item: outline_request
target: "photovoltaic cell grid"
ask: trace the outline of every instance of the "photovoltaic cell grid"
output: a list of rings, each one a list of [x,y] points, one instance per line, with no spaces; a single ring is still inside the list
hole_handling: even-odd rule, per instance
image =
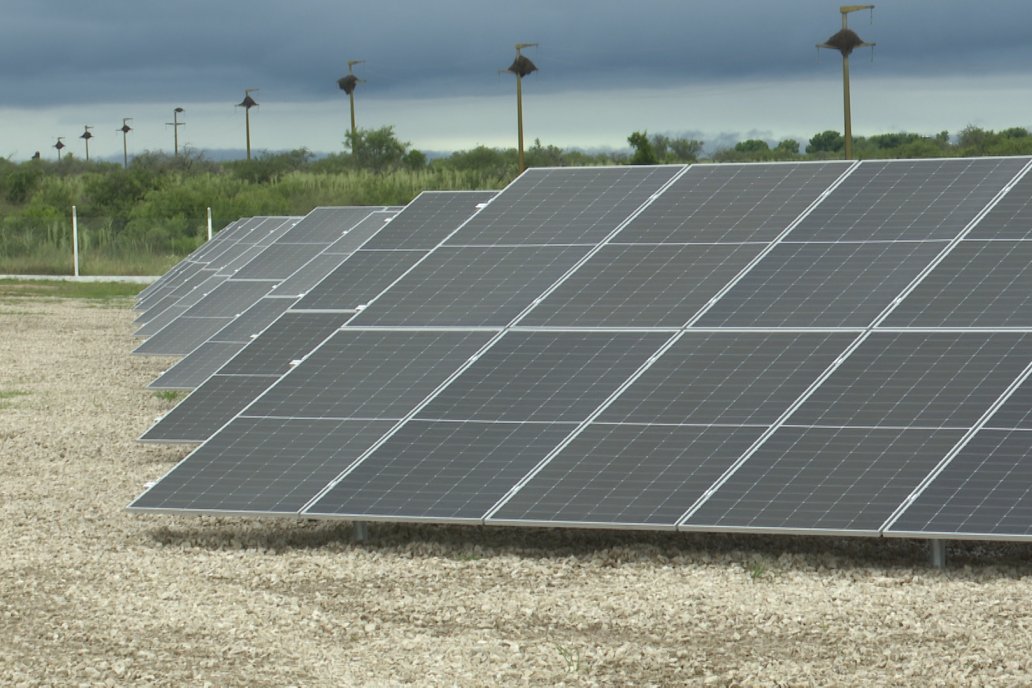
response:
[[[209,438],[217,429],[236,416],[241,409],[239,398],[252,399],[273,384],[278,376],[272,375],[214,375],[208,379],[141,436],[140,441],[171,443],[199,443]]]
[[[292,228],[278,239],[278,243],[315,243],[325,245],[331,244],[341,238],[345,233],[364,219],[376,208],[366,207],[321,207],[313,210]]]
[[[260,299],[227,326],[213,335],[209,341],[248,343],[258,334],[275,321],[295,303],[298,299],[272,297],[268,296]]]
[[[168,313],[178,313],[182,311],[167,311],[170,306],[192,306],[202,299],[219,284],[232,276],[234,272],[263,251],[262,247],[256,245],[258,241],[278,236],[292,227],[299,218],[277,217],[257,217],[243,222],[233,231],[231,240],[223,241],[209,252],[201,270],[193,271],[184,279],[171,285],[166,289],[152,295],[146,301],[145,310],[136,320],[143,325],[136,336],[150,336],[172,321]],[[151,321],[162,317],[160,323]]]
[[[319,306],[334,313],[296,311],[283,315],[268,330],[263,329],[295,302],[291,299],[267,297],[213,335],[210,340],[193,351],[152,385],[174,388],[195,388],[216,372],[229,375],[280,375],[289,369],[291,362],[305,355],[354,315],[353,308],[370,299],[396,277],[381,281],[392,273],[386,266],[397,266],[397,276],[425,255],[426,251],[384,250],[380,251],[361,251],[350,260],[342,255],[321,264],[326,270],[335,269],[347,261],[347,268],[326,279],[313,296]],[[271,379],[263,385],[239,386],[231,399],[222,399],[220,412],[205,424],[200,407],[207,403],[206,390],[181,402],[174,414],[165,415],[148,433],[148,438],[158,442],[165,436],[182,440],[185,431],[196,443],[205,440],[223,424],[226,411],[232,409],[232,416],[244,409],[271,384]],[[390,234],[395,242],[408,240],[413,232],[433,231],[434,225],[419,219],[425,213],[446,224],[449,232],[477,209],[477,205],[490,198],[494,193],[435,192],[422,194],[398,217],[409,218],[404,222],[392,225]],[[394,211],[375,211],[329,246],[348,251],[361,245],[369,234],[383,228],[387,219],[395,215]],[[219,340],[252,340],[247,349],[214,345]],[[303,268],[306,280],[313,280],[312,272]],[[189,430],[177,427],[183,418]],[[327,216],[334,217],[333,213],[322,213],[324,225]],[[220,378],[212,381],[210,386],[220,386]],[[339,308],[350,303],[352,310]]]
[[[377,250],[431,250],[474,214],[479,206],[488,202],[495,197],[496,192],[481,191],[457,192],[438,192],[428,191],[422,193],[389,223],[388,227],[381,231],[366,244],[365,248]]]
[[[547,286],[558,280],[588,252],[588,246],[569,246],[444,247],[431,253],[353,320],[356,326],[505,326],[529,306]]]
[[[845,161],[794,165],[694,165],[620,233],[617,242],[628,243],[765,243],[774,239],[850,167]]]
[[[185,311],[137,347],[132,353],[139,354],[186,355],[251,307],[270,290],[275,282],[262,280],[236,282],[228,281],[222,283],[203,299]]]
[[[585,241],[587,261],[557,282],[539,274],[509,293],[521,300],[533,283],[546,298],[408,416],[362,447],[351,445],[330,462],[338,472],[303,513],[332,517],[704,529],[1025,537],[1029,519],[1007,521],[994,499],[1008,500],[1019,512],[1027,503],[1001,475],[1021,474],[1032,432],[996,426],[1028,419],[1005,398],[1032,359],[1021,319],[1022,246],[1014,239],[1029,200],[1005,196],[984,218],[979,216],[1029,160],[1012,159],[862,163],[840,179],[844,165],[737,166],[726,171],[692,167],[666,191],[671,192],[697,171],[699,196],[737,198],[738,210],[678,210],[675,196],[660,195],[615,235],[585,229],[581,219],[607,217],[590,193],[563,192],[564,209],[537,184],[546,176],[557,190],[560,171],[521,178],[446,242],[446,246],[500,249]],[[432,307],[430,316],[416,314],[416,280],[394,302],[410,302],[398,321],[376,322],[391,288],[363,312],[367,325],[427,327],[441,312],[457,319],[437,326],[508,325],[501,310],[484,316],[456,295],[440,268],[422,271],[421,305]],[[686,264],[706,273],[694,283],[671,279],[673,299],[634,274],[657,266],[647,258],[697,247]],[[607,356],[587,356],[585,366],[557,364],[579,360],[573,336],[590,334],[630,357],[623,368]],[[963,271],[981,274],[987,309],[936,305],[943,300],[963,301]],[[625,240],[652,212],[658,213],[652,242],[673,244],[664,254],[649,253],[647,241]],[[708,244],[759,248],[739,264],[707,259]],[[955,485],[977,485],[985,496],[966,502],[961,488],[940,511],[928,511]],[[264,432],[268,423],[309,422],[301,418],[243,416],[227,426],[254,420],[254,432]],[[566,221],[565,241],[542,239],[540,233],[553,217]],[[385,422],[379,418],[342,416],[317,420],[329,423]],[[221,497],[199,510],[246,511]],[[1010,244],[998,246],[978,234],[983,222]],[[929,311],[947,316],[933,325],[904,320]],[[563,331],[586,324],[590,327],[635,327],[641,331]],[[589,286],[607,272],[628,288]],[[477,265],[469,283],[490,284],[490,270]],[[616,334],[647,339],[638,357],[630,340],[617,343]],[[763,226],[763,203],[786,218]],[[909,330],[936,326],[990,328],[959,331]],[[185,508],[167,494],[161,508]],[[280,492],[298,481],[281,475]],[[605,301],[625,290],[626,301]],[[346,364],[337,374],[360,371]],[[635,303],[646,316],[635,321]]]
[[[684,168],[669,166],[665,167],[643,167],[530,169],[509,186],[457,232],[445,241],[445,245],[490,246],[500,245],[577,244],[596,245]]]
[[[495,192],[422,192],[413,202],[394,217],[344,263],[340,265],[324,279],[309,289],[301,303],[297,305],[298,310],[352,310],[364,305],[402,276],[442,240],[453,232],[485,203],[495,196]]]
[[[148,386],[154,388],[192,389],[216,372],[236,353],[297,302],[298,298],[282,298],[283,294],[302,294],[316,284],[344,261],[351,253],[328,255],[324,253],[316,256],[285,280],[276,284],[267,297],[263,298],[216,333]],[[327,248],[339,247],[343,250],[353,250],[384,225],[394,212],[376,211],[371,213]],[[228,346],[229,342],[236,343],[236,346]],[[304,245],[320,247],[314,243]]]
[[[286,313],[250,344],[243,348],[200,384],[191,395],[182,400],[175,408],[155,423],[141,439],[152,441],[187,441],[199,443],[208,439],[227,421],[241,412],[272,385],[299,360],[340,327],[348,317],[337,314],[310,314],[305,316]],[[217,404],[217,409],[208,408]]]
[[[266,246],[252,246],[252,254],[246,253],[235,259],[235,263],[247,263],[233,271],[226,281],[203,294],[201,298],[183,313],[170,312],[169,318],[160,318],[164,326],[158,331],[146,330],[152,337],[133,352],[140,354],[157,353],[186,355],[208,340],[212,333],[209,327],[198,327],[197,317],[228,317],[237,318],[284,280],[300,270],[333,243],[357,248],[384,225],[382,216],[368,222],[379,208],[318,208],[296,223],[286,223],[276,229],[275,239]]]
[[[219,252],[236,243],[248,223],[253,221],[253,218],[235,221],[214,234],[211,241],[205,243],[181,261],[164,275],[141,291],[138,295],[134,308],[144,312],[161,296],[178,287],[195,272],[208,264]]]
[[[210,512],[214,503],[227,512],[263,514],[296,514],[306,502],[391,425],[385,422],[290,419],[273,421],[239,418],[232,421],[228,429],[198,449],[133,504],[136,509]]]
[[[249,309],[216,332],[207,340],[189,353],[147,387],[156,389],[193,389],[217,371],[238,352],[283,314],[297,299],[267,297],[260,300]]]
[[[180,360],[148,385],[148,389],[192,390],[199,386],[246,345],[242,342],[225,342],[213,341],[209,339],[191,352],[188,356]]]

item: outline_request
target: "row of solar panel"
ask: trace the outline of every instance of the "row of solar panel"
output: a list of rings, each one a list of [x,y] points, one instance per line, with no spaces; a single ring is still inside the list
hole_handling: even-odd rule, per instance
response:
[[[1021,332],[884,332],[871,329],[914,284],[911,297],[969,240],[996,247],[983,237],[1015,239],[1028,212],[1028,194],[1007,186],[1028,163],[1025,159],[864,164],[842,178],[843,164],[664,168],[637,170],[550,170],[527,173],[468,222],[442,225],[443,241],[334,335],[343,318],[294,313],[314,328],[325,343],[138,501],[133,508],[298,512],[351,517],[584,524],[879,531],[938,465],[954,447],[977,446],[992,412],[1027,374],[1027,345]],[[640,332],[530,331],[510,328],[534,323],[534,306],[562,292],[595,259],[634,231],[698,241],[709,231],[743,230],[753,238],[766,221],[766,240],[738,267],[700,281],[709,291],[666,331],[653,321]],[[878,247],[855,264],[878,278],[867,284],[842,269],[820,268],[823,278],[792,290],[819,259],[801,259],[795,281],[760,279],[732,311],[764,314],[774,306],[747,302],[760,297],[803,313],[832,314],[862,331],[810,333],[741,332],[705,319],[785,247],[790,247],[818,221],[823,244],[846,252]],[[593,274],[638,286],[624,293],[629,313],[651,303],[648,262],[611,263]],[[463,326],[492,324],[488,331],[441,331],[435,316],[460,313]],[[1025,304],[1021,290],[989,260],[988,271],[1010,293],[1006,303]],[[597,240],[594,245],[529,246],[528,237],[546,244],[556,237]],[[294,331],[279,321],[249,347]],[[284,371],[244,376],[259,391]],[[418,325],[415,331],[352,329],[362,325]],[[634,247],[665,258],[686,247]],[[517,255],[504,280],[489,268]],[[675,278],[657,296],[684,298]],[[829,176],[804,193],[795,174],[812,179]],[[735,506],[717,519],[711,511],[726,498]],[[581,286],[580,295],[621,292]],[[496,258],[486,271],[471,255]],[[743,375],[738,388],[721,369]],[[573,299],[568,313],[590,311]],[[814,288],[827,305],[813,309]],[[963,277],[946,279],[962,293]],[[492,247],[459,259],[459,251]],[[221,371],[227,385],[241,374]],[[770,274],[792,274],[786,263]],[[870,399],[845,402],[864,391]],[[917,374],[908,386],[899,375]],[[872,264],[874,256],[897,267]]]

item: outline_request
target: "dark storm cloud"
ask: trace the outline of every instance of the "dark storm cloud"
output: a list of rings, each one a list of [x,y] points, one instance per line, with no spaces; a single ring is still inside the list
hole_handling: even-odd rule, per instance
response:
[[[614,91],[632,86],[649,87],[734,79],[771,80],[826,74],[838,57],[826,51],[819,59],[813,46],[839,29],[838,3],[825,0],[639,0],[524,0],[514,3],[467,0],[387,0],[377,3],[266,0],[149,2],[112,0],[96,3],[66,0],[15,0],[6,4],[0,32],[0,101],[4,106],[34,107],[77,102],[239,101],[244,87],[261,87],[259,101],[332,98],[349,57],[368,61],[356,67],[367,92],[401,96],[490,95],[508,88],[508,76],[496,73],[511,62],[515,41],[538,41],[542,46],[526,51],[542,70],[533,77],[544,92],[580,88]],[[1032,21],[1032,4],[1024,0],[894,0],[878,3],[872,24],[866,11],[850,15],[850,25],[865,39],[877,42],[874,69],[884,75],[1023,73],[1032,60],[1032,50],[1025,36]],[[869,60],[864,51],[854,59]]]

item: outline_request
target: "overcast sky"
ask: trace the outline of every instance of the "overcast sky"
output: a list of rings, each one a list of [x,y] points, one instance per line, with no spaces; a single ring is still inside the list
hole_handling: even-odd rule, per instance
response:
[[[842,128],[840,55],[813,47],[840,29],[839,3],[826,0],[385,0],[367,3],[321,0],[100,0],[4,0],[4,20],[0,26],[0,154],[21,161],[37,150],[52,159],[57,136],[64,136],[68,151],[83,155],[83,125],[93,125],[92,156],[122,155],[121,118],[130,116],[129,152],[172,149],[172,108],[183,107],[180,142],[198,150],[244,148],[244,112],[236,107],[249,87],[260,106],[252,112],[252,144],[256,150],[308,149],[319,152],[341,151],[349,119],[346,95],[335,85],[350,58],[363,60],[354,70],[364,81],[356,93],[359,127],[394,126],[398,137],[425,151],[515,145],[514,77],[497,72],[512,63],[515,42],[539,42],[524,52],[540,69],[523,81],[527,140],[568,147],[626,147],[626,136],[636,130],[699,137],[711,148],[742,138],[807,138],[819,130]],[[858,50],[851,59],[854,133],[865,134],[903,130],[930,133],[973,125],[991,128],[1032,125],[1032,1],[1021,0],[885,0],[873,11],[850,14],[850,27],[877,48]]]

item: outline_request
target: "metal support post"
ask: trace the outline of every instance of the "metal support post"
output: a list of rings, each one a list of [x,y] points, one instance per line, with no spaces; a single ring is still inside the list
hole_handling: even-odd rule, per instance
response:
[[[355,522],[353,525],[353,538],[355,542],[362,543],[366,542],[368,539],[368,524],[364,522]]]
[[[930,565],[936,569],[941,569],[945,568],[946,562],[946,541],[941,539],[931,539],[929,542]]]
[[[213,231],[212,224],[212,212],[210,206],[207,209],[207,239],[209,242],[212,238]]]
[[[77,214],[76,206],[72,205],[72,222],[73,244],[73,260],[74,276],[79,277],[79,258],[78,237]]]

